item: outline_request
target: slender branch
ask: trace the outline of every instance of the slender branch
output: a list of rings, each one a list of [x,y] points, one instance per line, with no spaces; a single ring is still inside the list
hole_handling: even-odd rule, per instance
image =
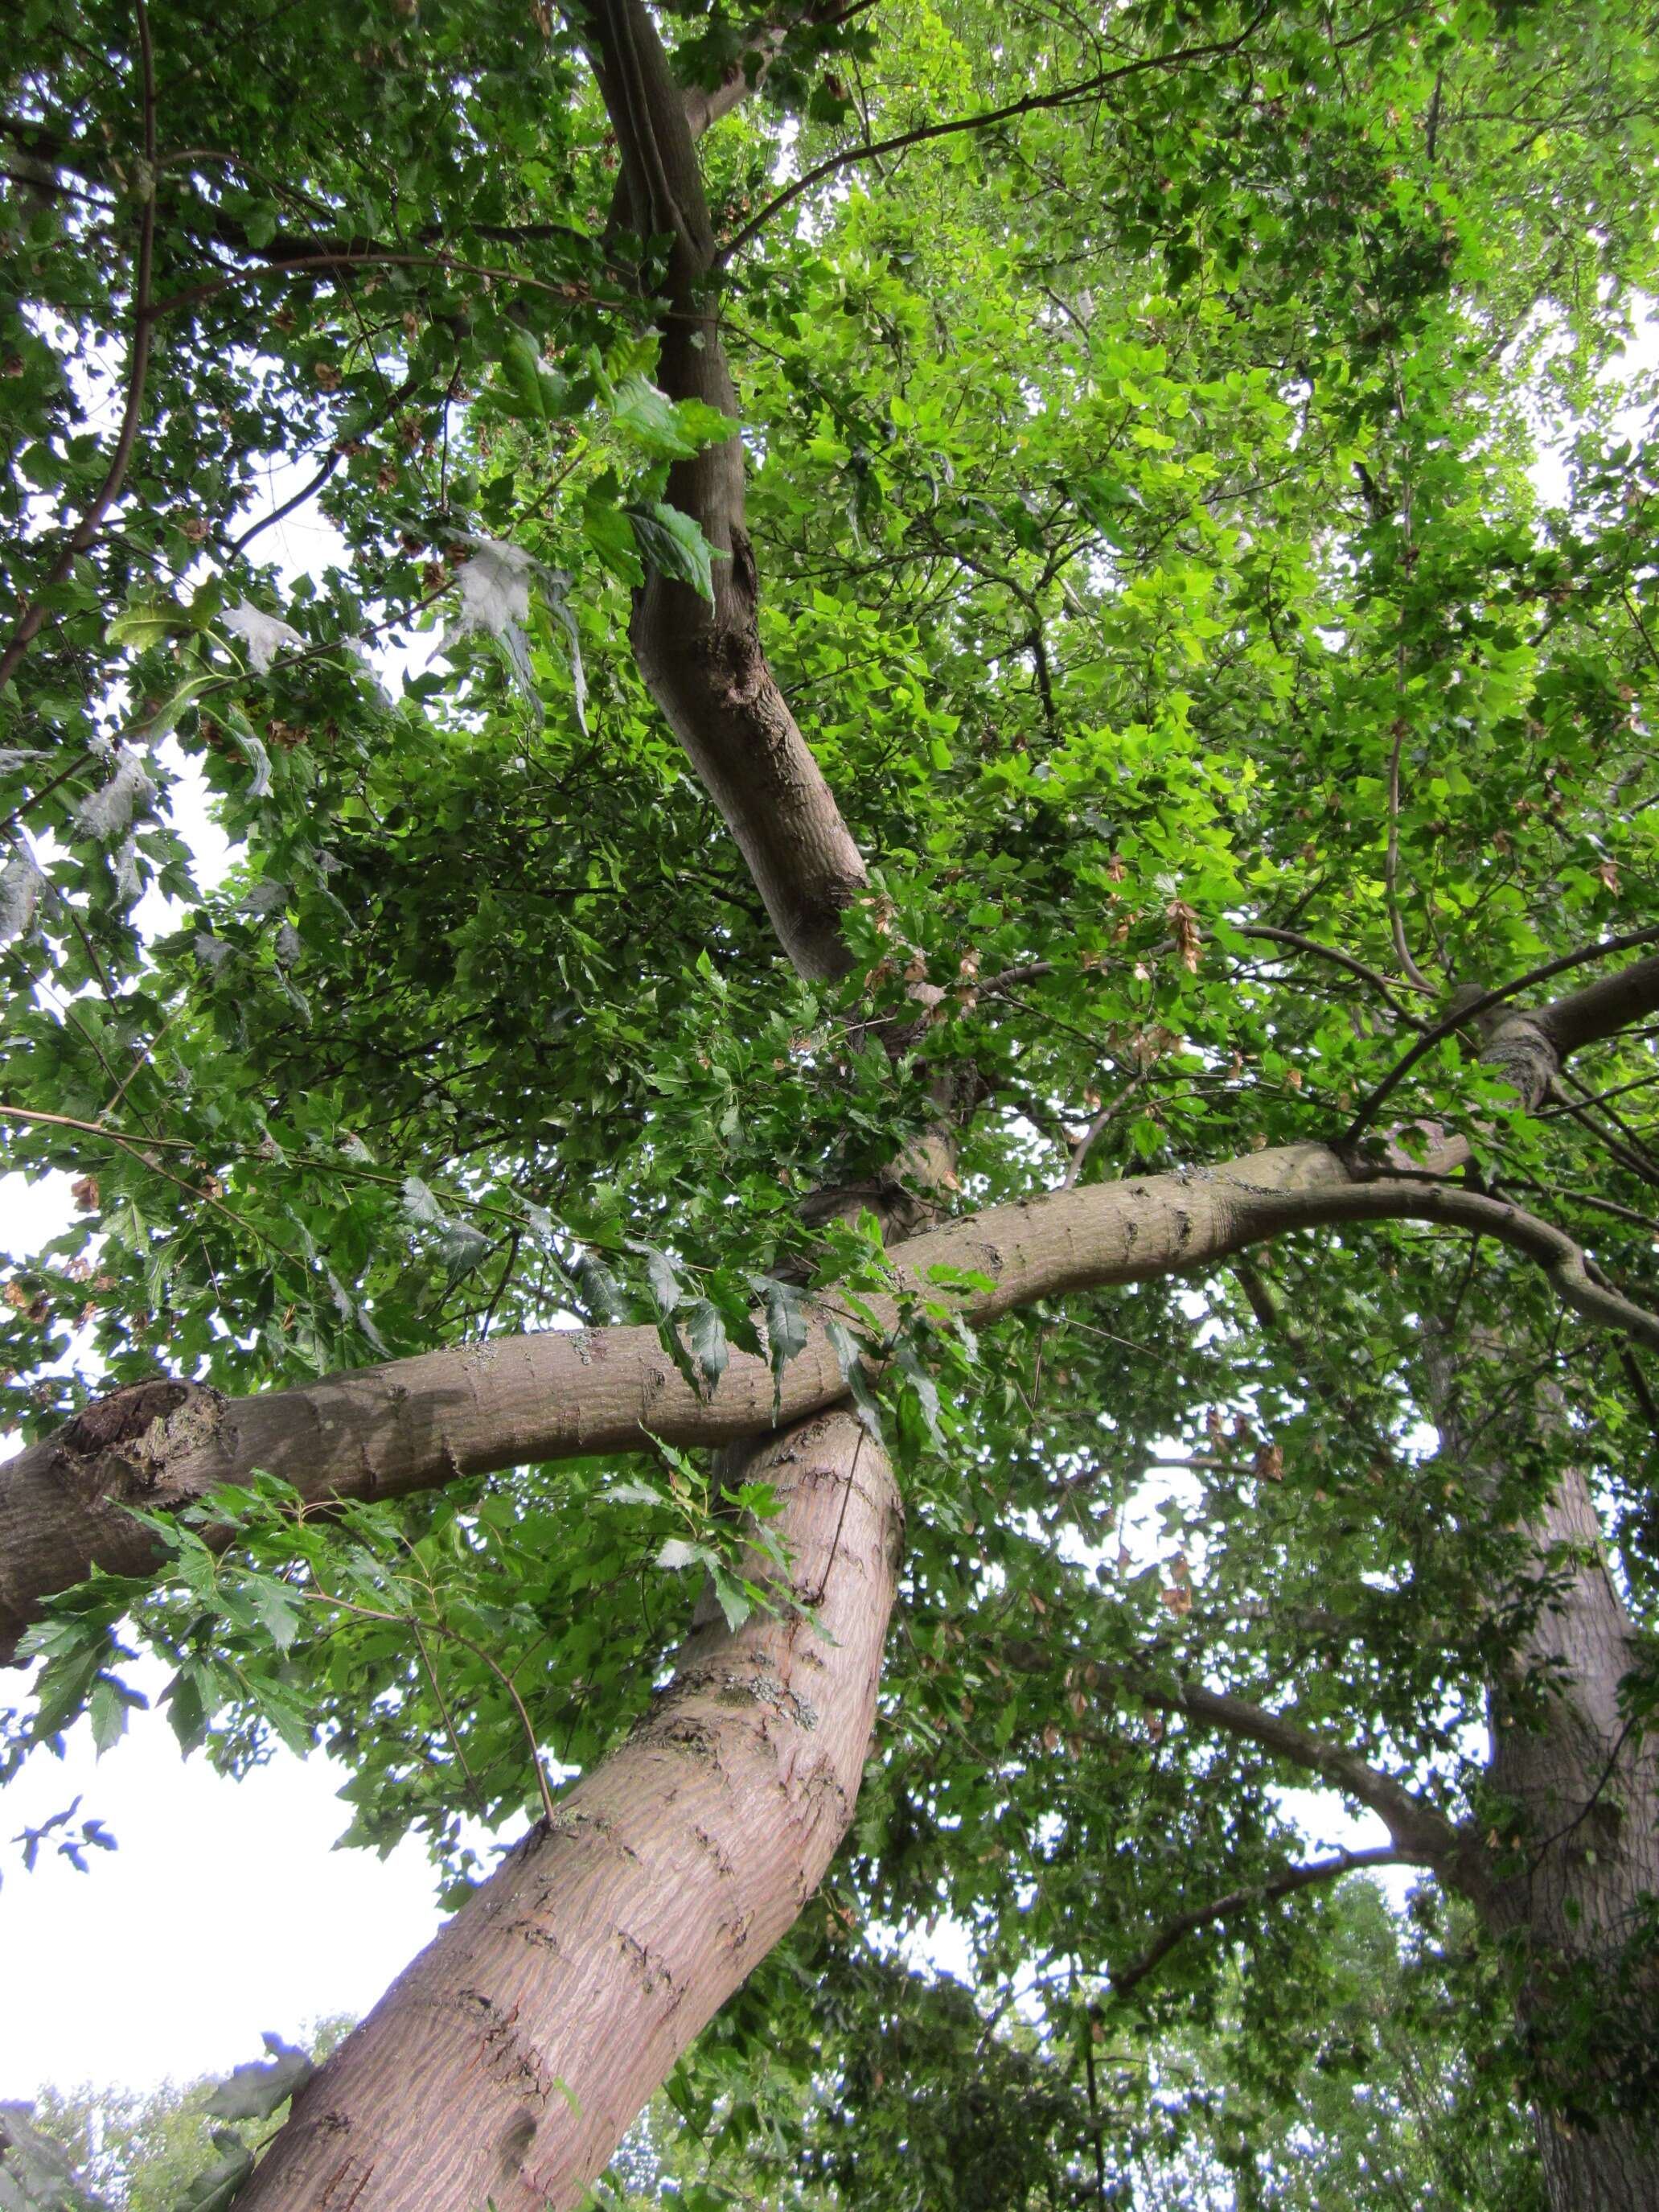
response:
[[[1563,955],[1474,998],[1423,1031],[1361,1104],[1340,1142],[1345,1151],[1358,1143],[1406,1075],[1443,1039],[1466,1027],[1475,1018],[1525,990],[1578,966],[1653,942],[1659,935],[1659,926],[1650,926]],[[1659,959],[1650,959],[1539,1011],[1531,1018],[1561,1057],[1605,1036],[1659,1005]]]
[[[1115,1996],[1124,1996],[1156,1971],[1172,1950],[1188,1936],[1247,1908],[1261,1906],[1359,1869],[1419,1863],[1392,1844],[1340,1852],[1329,1858],[1298,1865],[1260,1883],[1243,1886],[1173,1919],[1134,1960],[1109,1973],[1109,1984]]]
[[[1395,720],[1388,781],[1388,811],[1384,881],[1385,901],[1393,944],[1402,972],[1412,987],[1425,995],[1434,996],[1433,988],[1421,973],[1409,950],[1399,904],[1397,885],[1399,856],[1400,767],[1407,723],[1402,714]],[[1410,530],[1410,494],[1407,487],[1404,513],[1408,554]]]
[[[773,198],[726,245],[719,256],[722,266],[741,251],[779,212],[827,176],[848,166],[880,157],[921,143],[965,132],[990,128],[1026,114],[1073,105],[1121,82],[1150,72],[1172,70],[1193,62],[1224,58],[1238,52],[1268,18],[1271,9],[1260,9],[1235,39],[1139,58],[1050,92],[1030,94],[993,109],[913,128],[889,137],[846,148],[813,165]]]
[[[481,1814],[483,1808],[480,1792],[444,1697],[436,1669],[418,1620],[410,1615],[410,1624],[445,1732],[461,1772],[475,1813]]]
[[[0,657],[0,686],[12,676],[47,617],[47,595],[70,574],[76,558],[93,545],[104,519],[118,495],[137,444],[152,343],[151,283],[154,254],[156,201],[156,110],[153,47],[145,0],[134,0],[140,54],[144,157],[143,193],[134,283],[134,328],[127,369],[125,405],[116,441],[102,483],[70,535],[44,581],[23,606],[11,637]]]
[[[1422,1018],[1396,1000],[1389,980],[1376,969],[1339,948],[1329,946],[1292,931],[1264,925],[1253,925],[1241,928],[1237,933],[1247,939],[1258,939],[1283,944],[1337,964],[1367,983],[1379,994],[1398,1018],[1416,1030],[1425,1026]]]

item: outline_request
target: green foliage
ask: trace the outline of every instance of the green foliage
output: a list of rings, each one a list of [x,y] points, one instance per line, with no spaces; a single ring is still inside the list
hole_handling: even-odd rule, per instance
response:
[[[899,1457],[909,1545],[875,1750],[830,1915],[737,2000],[684,2107],[712,2111],[768,2039],[823,2190],[975,2187],[975,2204],[1068,2202],[1096,2187],[1085,2009],[1170,1921],[1294,1862],[1284,1760],[1148,1705],[1145,1686],[1200,1679],[1274,1705],[1468,1814],[1488,1689],[1538,1616],[1522,1525],[1563,1464],[1487,1376],[1472,1394],[1511,1449],[1485,1485],[1429,1435],[1426,1316],[1558,1379],[1571,1450],[1604,1499],[1638,1624],[1650,1635],[1659,1559],[1648,1387],[1514,1255],[1398,1225],[1283,1240],[1248,1267],[1036,1306],[974,1333],[925,1308],[874,1332],[879,1234],[802,1207],[815,1189],[869,1194],[957,1100],[963,1207],[1338,1138],[1455,987],[1501,985],[1659,913],[1653,714],[1659,629],[1651,372],[1620,364],[1655,283],[1656,28],[1647,6],[1133,5],[1099,33],[1047,11],[920,0],[791,28],[763,88],[707,142],[713,218],[737,240],[782,173],[992,108],[1005,119],[844,164],[770,216],[723,271],[719,325],[740,387],[752,545],[714,548],[675,501],[675,483],[732,425],[659,387],[658,241],[611,225],[615,150],[574,34],[522,1],[155,9],[148,75],[127,0],[21,0],[2,102],[0,394],[8,592],[47,617],[0,690],[5,1164],[74,1176],[74,1218],[41,1249],[11,1253],[0,1321],[0,1412],[28,1436],[52,1430],[100,1386],[175,1373],[240,1393],[523,1328],[647,1322],[695,1389],[717,1401],[732,1347],[797,1356],[809,1292],[832,1301],[848,1388]],[[758,1598],[715,1470],[667,1451],[457,1482],[434,1498],[307,1514],[274,1482],[213,1502],[231,1550],[161,1515],[164,1571],[142,1588],[102,1577],[55,1603],[17,1742],[50,1742],[85,1709],[101,1749],[121,1736],[133,1639],[167,1656],[179,1739],[234,1771],[280,1741],[347,1759],[354,1843],[424,1835],[452,1898],[481,1870],[479,1840],[618,1741],[670,1662],[706,1569],[730,1620]],[[1358,2202],[1362,2158],[1399,2164],[1405,2203],[1522,2202],[1500,2112],[1525,2054],[1450,2057],[1451,2023],[1375,2002],[1419,1972],[1362,1905],[1300,1903],[1192,1937],[1108,2020],[1101,2062],[1159,2058],[1109,2081],[1113,2174],[1190,2154],[1288,2206],[1297,2127],[1336,2145],[1322,2203]],[[742,864],[633,665],[629,595],[653,570],[702,595],[752,553],[766,653],[872,867],[842,986],[788,975]],[[1634,1031],[1583,1056],[1574,1091],[1534,1113],[1455,1038],[1413,1064],[1389,1115],[1476,1134],[1485,1183],[1568,1226],[1629,1297],[1656,1302],[1650,1036]],[[967,1948],[972,1996],[839,1948],[850,1923],[915,1941],[947,1919]],[[665,16],[685,82],[718,83],[748,20],[721,5]],[[337,545],[302,568],[254,530],[307,484]],[[1066,1978],[1055,2015],[979,2045],[982,2014],[1035,1972]],[[848,2069],[872,2025],[901,2042],[912,2101]],[[64,534],[100,497],[129,391],[141,432],[87,544]],[[1451,2173],[1422,2113],[1451,2101],[1474,2178]],[[1331,2035],[1337,2018],[1388,2096],[1362,2109]],[[1566,453],[1559,504],[1528,473],[1552,440]]]
[[[70,2090],[46,2087],[31,2113],[33,2127],[63,2148],[76,2174],[119,2212],[210,2212],[247,2172],[251,2157],[287,2116],[287,2087],[303,2054],[290,2052],[270,2063],[242,2067],[225,2081],[214,2077],[145,2093],[83,2086]],[[310,2060],[321,2060],[339,2042],[353,2023],[344,2018],[318,2022],[307,2040]],[[227,2089],[250,2081],[255,2094],[234,2097]]]

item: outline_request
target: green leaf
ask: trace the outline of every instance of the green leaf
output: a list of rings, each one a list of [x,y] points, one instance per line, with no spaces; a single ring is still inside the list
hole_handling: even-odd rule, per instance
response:
[[[711,1399],[729,1363],[730,1349],[724,1322],[717,1307],[708,1298],[699,1298],[686,1310],[683,1324],[702,1382],[703,1396]]]
[[[674,1313],[684,1301],[684,1290],[672,1263],[666,1255],[655,1247],[641,1243],[631,1247],[646,1260],[647,1286],[659,1314],[665,1317]]]
[[[855,1337],[839,1320],[830,1319],[825,1322],[826,1333],[859,1419],[876,1443],[883,1442],[879,1408],[865,1369],[863,1352]]]
[[[654,459],[690,459],[708,444],[722,442],[736,434],[738,426],[720,411],[695,399],[675,403],[639,373],[624,375],[615,386],[611,405],[613,422],[627,439]]]
[[[809,1324],[800,1293],[794,1286],[768,1275],[754,1274],[748,1279],[763,1304],[769,1362],[774,1379],[774,1420],[781,1411],[781,1379],[785,1365],[804,1350],[809,1340]]]
[[[630,504],[627,509],[640,552],[646,564],[669,578],[689,585],[707,601],[713,602],[712,562],[715,554],[695,520],[670,505],[655,501],[647,504]]]
[[[95,1751],[100,1757],[125,1734],[129,1710],[146,1701],[112,1677],[103,1674],[94,1685],[87,1704]]]
[[[129,647],[141,653],[166,641],[167,637],[191,629],[190,615],[174,602],[164,599],[133,601],[111,621],[106,630],[106,641],[114,647]]]
[[[628,586],[634,587],[644,582],[645,568],[631,514],[617,500],[615,476],[609,474],[587,489],[582,502],[581,520],[584,538],[605,568]]]

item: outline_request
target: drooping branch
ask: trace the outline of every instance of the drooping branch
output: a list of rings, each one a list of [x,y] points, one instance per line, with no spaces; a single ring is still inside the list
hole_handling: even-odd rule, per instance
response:
[[[827,177],[853,164],[882,158],[918,144],[993,128],[1029,114],[1060,109],[1090,100],[1126,80],[1230,57],[1242,50],[1267,19],[1268,9],[1255,14],[1235,38],[1139,58],[1049,91],[1030,94],[993,108],[913,127],[883,139],[865,141],[823,158],[778,192],[726,243],[721,259],[729,261],[782,210]]]
[[[1413,1856],[1391,1844],[1352,1851],[1342,1850],[1331,1857],[1299,1865],[1261,1882],[1241,1887],[1172,1919],[1139,1955],[1108,1976],[1113,1994],[1121,1998],[1150,1977],[1186,1937],[1244,1911],[1261,1907],[1358,1870],[1418,1863]]]
[[[9,1651],[49,1595],[83,1579],[93,1565],[142,1576],[155,1565],[153,1540],[126,1509],[136,1504],[178,1510],[262,1469],[289,1481],[307,1498],[396,1497],[518,1465],[642,1447],[653,1435],[688,1448],[749,1438],[834,1404],[847,1386],[822,1313],[777,1386],[765,1358],[736,1351],[717,1390],[705,1401],[678,1372],[649,1327],[558,1330],[456,1346],[326,1378],[311,1386],[233,1401],[186,1382],[159,1381],[116,1393],[0,1468],[0,1652]],[[1478,1228],[1536,1259],[1574,1308],[1659,1350],[1659,1320],[1589,1279],[1581,1251],[1563,1232],[1513,1206],[1427,1176],[1360,1176],[1333,1147],[1311,1144],[1264,1152],[1214,1167],[1064,1190],[961,1218],[911,1238],[891,1255],[895,1295],[868,1301],[884,1328],[896,1326],[904,1297],[985,1322],[1041,1298],[1192,1272],[1289,1231],[1342,1224],[1413,1219]],[[1449,1139],[1431,1163],[1446,1173],[1468,1158],[1467,1146]]]

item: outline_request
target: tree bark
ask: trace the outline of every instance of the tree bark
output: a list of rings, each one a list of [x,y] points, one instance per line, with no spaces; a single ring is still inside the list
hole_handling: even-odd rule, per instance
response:
[[[1631,1623],[1604,1557],[1599,1518],[1582,1472],[1571,1468],[1529,1530],[1538,1546],[1540,1570],[1567,1579],[1545,1602],[1507,1680],[1493,1686],[1489,1780],[1518,1817],[1518,1867],[1492,1884],[1487,1921],[1519,1955],[1522,2019],[1545,2074],[1577,2087],[1585,2079],[1617,2099],[1620,2075],[1644,2067],[1659,2034],[1659,1962],[1627,1960],[1626,1949],[1659,1894],[1659,1747],[1626,1723],[1618,1691],[1635,1657]],[[1553,2112],[1541,2100],[1536,2112],[1540,2150],[1553,2212],[1659,2212],[1659,2128],[1627,2112]],[[1594,2011],[1591,2056],[1553,2052],[1558,2008],[1577,1999]]]
[[[1606,1558],[1599,1516],[1583,1472],[1570,1463],[1525,1527],[1534,1562],[1527,1579],[1504,1595],[1535,1602],[1534,1616],[1490,1685],[1488,1780],[1506,1832],[1489,1838],[1483,1879],[1467,1892],[1516,1968],[1517,2017],[1540,2083],[1534,2116],[1551,2212],[1659,2212],[1659,2126],[1635,2109],[1659,2034],[1659,1961],[1630,1950],[1659,1894],[1659,1742],[1628,1722],[1619,1693],[1637,1656],[1631,1622]],[[1429,1395],[1446,1449],[1462,1462],[1473,1496],[1494,1495],[1505,1451],[1524,1450],[1528,1434],[1560,1442],[1568,1434],[1565,1411],[1550,1382],[1529,1392],[1509,1424],[1514,1443],[1494,1450],[1495,1414],[1473,1431],[1464,1402],[1480,1366],[1503,1376],[1516,1350],[1498,1329],[1482,1328],[1462,1354],[1431,1332],[1425,1360]]]
[[[775,1522],[793,1563],[777,1614],[754,1616],[734,1635],[706,1597],[671,1684],[624,1745],[572,1789],[392,1987],[297,2100],[292,2118],[237,2201],[237,2212],[566,2212],[608,2162],[624,2132],[696,2034],[798,1917],[846,1832],[871,1738],[883,1644],[896,1587],[902,1516],[884,1454],[850,1414],[837,1411],[799,1425],[750,1459],[741,1479],[775,1481],[785,1510]],[[775,1586],[775,1571],[751,1555],[748,1572]]]
[[[641,0],[596,0],[580,24],[617,138],[621,167],[619,202],[638,237],[670,239],[659,371],[664,390],[675,401],[696,400],[731,417],[734,435],[673,466],[667,483],[668,502],[696,522],[714,553],[711,600],[653,569],[635,598],[630,635],[641,674],[732,831],[791,964],[809,980],[835,980],[851,966],[841,917],[867,884],[864,860],[766,659],[758,633],[758,580],[745,523],[744,459],[737,398],[720,337],[714,282],[716,246],[694,141],[710,114],[676,83],[653,21]]]
[[[644,1446],[653,1435],[687,1448],[737,1441],[821,1409],[842,1395],[846,1383],[821,1320],[776,1384],[767,1360],[735,1351],[714,1395],[704,1401],[670,1364],[652,1328],[551,1331],[458,1346],[330,1377],[306,1388],[233,1401],[195,1385],[164,1379],[116,1393],[0,1467],[0,1661],[52,1594],[84,1578],[93,1566],[138,1576],[154,1568],[158,1549],[127,1505],[176,1510],[261,1470],[292,1482],[306,1498],[397,1497],[513,1466]],[[1266,1151],[1216,1166],[1064,1190],[961,1218],[907,1240],[891,1256],[896,1287],[983,1323],[1043,1297],[1188,1273],[1291,1231],[1352,1222],[1413,1218],[1470,1225],[1510,1241],[1546,1267],[1574,1307],[1659,1347],[1659,1322],[1589,1281],[1571,1239],[1516,1209],[1449,1184],[1358,1173],[1329,1146],[1304,1145]],[[1429,1164],[1446,1173],[1469,1157],[1462,1139],[1439,1145]],[[896,1322],[894,1299],[870,1299],[884,1327]],[[964,1270],[986,1279],[990,1287],[952,1287]]]

